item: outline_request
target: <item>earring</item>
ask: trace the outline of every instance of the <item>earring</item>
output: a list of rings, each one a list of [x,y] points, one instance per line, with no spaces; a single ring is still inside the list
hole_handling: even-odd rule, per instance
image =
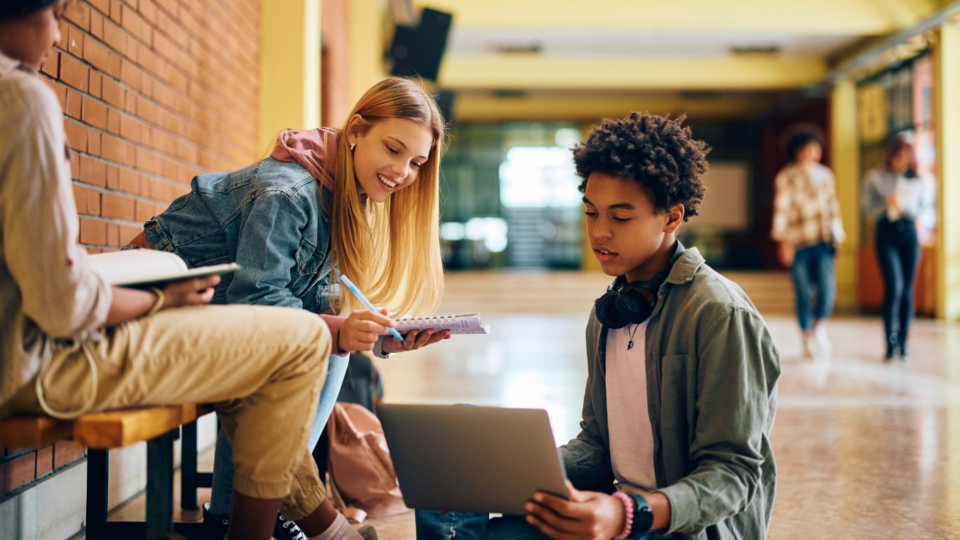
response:
[[[349,146],[351,152],[354,151],[355,147],[356,147],[356,143],[351,143]]]

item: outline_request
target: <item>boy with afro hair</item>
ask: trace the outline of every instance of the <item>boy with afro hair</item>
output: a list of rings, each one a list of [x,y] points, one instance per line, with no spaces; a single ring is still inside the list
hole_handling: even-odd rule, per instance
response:
[[[580,434],[560,449],[568,478],[568,500],[539,491],[527,505],[528,515],[488,520],[486,515],[417,511],[418,539],[448,538],[534,538],[573,539],[646,538],[765,539],[775,495],[776,469],[769,438],[776,410],[776,385],[780,370],[780,355],[759,312],[740,288],[710,268],[695,248],[686,249],[675,239],[680,225],[696,214],[705,193],[701,178],[707,169],[707,144],[694,139],[682,116],[675,118],[633,112],[628,118],[603,120],[574,151],[591,247],[604,272],[615,279],[589,316],[586,332],[588,371]]]

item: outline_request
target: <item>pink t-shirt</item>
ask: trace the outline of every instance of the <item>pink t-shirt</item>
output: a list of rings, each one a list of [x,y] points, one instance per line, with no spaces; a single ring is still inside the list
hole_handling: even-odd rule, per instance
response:
[[[627,493],[639,494],[638,488],[653,490],[657,487],[654,466],[654,443],[647,402],[647,386],[645,356],[645,334],[647,322],[638,325],[632,325],[608,332],[606,347],[606,386],[608,419],[611,459],[615,477],[621,485],[621,489]],[[632,339],[633,347],[627,348]]]

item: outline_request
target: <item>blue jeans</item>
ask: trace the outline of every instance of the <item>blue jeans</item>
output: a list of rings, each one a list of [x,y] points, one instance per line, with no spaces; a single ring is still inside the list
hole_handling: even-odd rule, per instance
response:
[[[891,222],[884,216],[877,222],[876,245],[877,256],[884,282],[885,293],[882,313],[888,349],[895,346],[905,349],[909,327],[914,311],[914,284],[917,272],[921,250],[914,220],[905,218]]]
[[[490,520],[488,513],[450,512],[444,514],[434,511],[416,510],[415,517],[417,540],[550,540],[547,536],[525,521],[525,516],[506,516]],[[639,540],[663,539],[667,537],[651,532],[639,537]]]
[[[226,515],[230,513],[233,489],[234,467],[232,449],[222,429],[217,438],[214,465],[210,512],[216,515]],[[327,375],[320,395],[318,407],[308,442],[308,448],[313,449],[317,444],[338,397],[349,362],[349,356],[330,355]]]
[[[835,275],[834,266],[835,248],[830,244],[823,242],[813,245],[797,248],[791,269],[796,298],[796,313],[800,327],[805,332],[812,330],[814,322],[827,318],[832,313],[835,297]]]

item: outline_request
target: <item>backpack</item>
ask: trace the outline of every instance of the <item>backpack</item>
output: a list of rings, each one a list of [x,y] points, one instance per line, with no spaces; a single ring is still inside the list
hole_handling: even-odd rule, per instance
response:
[[[382,517],[409,511],[403,502],[398,482],[380,422],[372,412],[357,404],[337,402],[326,427],[329,436],[328,493],[333,506],[352,521],[361,522],[367,517]]]
[[[348,366],[345,373],[343,382],[337,398],[337,402],[343,402],[359,404],[371,411],[375,411],[375,406],[383,397],[383,385],[378,372],[370,357],[363,353],[350,353]]]

